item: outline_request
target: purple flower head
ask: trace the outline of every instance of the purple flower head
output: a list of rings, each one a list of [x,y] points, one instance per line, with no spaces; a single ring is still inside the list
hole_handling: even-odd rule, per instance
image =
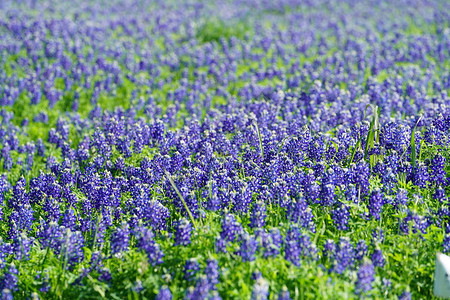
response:
[[[259,277],[255,282],[252,289],[251,299],[254,300],[264,300],[268,299],[269,295],[269,285],[267,281],[263,277]]]
[[[256,200],[258,201],[254,202],[250,219],[250,227],[255,228],[260,228],[264,227],[265,223],[266,215],[266,206],[263,200]]]
[[[368,292],[373,289],[373,288],[372,284],[375,279],[374,277],[375,273],[374,266],[371,264],[367,262],[360,266],[360,267],[357,273],[357,280],[356,284],[355,293],[358,295],[364,294]]]
[[[136,229],[137,243],[137,247],[146,252],[149,262],[153,265],[161,264],[163,261],[164,254],[160,248],[159,244],[154,241],[154,236],[153,232],[149,229],[145,227],[139,227]]]
[[[186,261],[184,268],[184,278],[189,281],[190,281],[194,280],[197,273],[200,269],[200,266],[197,260],[192,258]]]
[[[187,290],[187,293],[185,299],[193,299],[191,300],[200,299],[206,299],[211,290],[212,286],[210,285],[208,280],[206,276],[204,275],[200,275],[198,279],[197,278],[195,286],[193,289],[192,287]]]
[[[73,231],[76,230],[76,224],[77,218],[76,220],[75,212],[73,208],[70,208],[66,210],[63,216],[61,224],[65,227]]]
[[[329,239],[325,241],[323,248],[323,256],[326,257],[334,257],[336,249],[336,245],[334,241],[330,239]]]
[[[29,253],[33,242],[33,238],[29,238],[24,234],[23,234],[15,238],[12,246],[13,248],[15,259],[20,260],[24,259],[27,260],[29,259]]]
[[[357,260],[361,260],[367,255],[368,251],[368,247],[365,241],[366,240],[361,240],[356,244],[355,251],[355,257]]]
[[[37,234],[37,237],[42,247],[48,247],[53,250],[56,254],[60,253],[61,246],[63,239],[64,232],[64,228],[60,227],[57,223],[53,222],[52,222],[42,224],[41,225]]]
[[[264,257],[268,258],[269,257],[276,257],[280,252],[281,246],[282,248],[283,238],[278,228],[273,228],[269,231],[271,232],[266,232],[263,230],[257,232],[258,239],[260,247],[263,249],[264,253]]]
[[[102,282],[107,282],[111,281],[112,277],[110,270],[107,268],[102,268],[99,272],[100,274],[98,280]]]
[[[298,223],[301,227],[311,229],[314,233],[315,229],[314,216],[311,209],[307,204],[304,198],[302,196],[297,200],[295,200],[290,203],[287,209],[287,213],[290,219],[294,223]]]
[[[384,233],[382,229],[380,228],[376,228],[378,229],[373,230],[372,235],[373,241],[376,243],[382,243],[384,239]]]
[[[158,300],[172,300],[172,294],[170,290],[167,286],[162,286],[159,291],[155,299]]]
[[[289,300],[291,299],[289,291],[285,285],[280,292],[279,291],[278,298],[276,299],[281,300]]]
[[[368,205],[369,212],[371,216],[377,220],[380,219],[380,215],[382,211],[383,204],[383,196],[380,190],[378,189],[377,189],[373,191],[372,192],[369,198]]]
[[[217,260],[213,259],[208,259],[207,261],[207,265],[205,269],[205,274],[207,278],[209,283],[212,287],[214,290],[215,288],[215,287],[219,282],[220,271],[219,270],[219,264]]]
[[[69,228],[65,234],[62,241],[61,249],[61,253],[63,258],[69,269],[72,269],[76,264],[81,262],[84,258],[84,254],[83,250],[84,244],[84,237],[80,231],[71,232]]]
[[[381,250],[379,249],[375,249],[371,257],[372,262],[374,266],[383,267],[384,267],[385,263],[385,259]]]
[[[2,238],[0,236],[0,267],[2,270],[5,266],[5,262],[7,257],[13,253],[13,247],[8,243],[4,243]]]
[[[348,238],[342,237],[341,237],[337,246],[334,258],[333,266],[332,270],[337,273],[341,274],[346,270],[352,266],[354,262],[355,255],[353,246]]]
[[[400,300],[411,300],[412,298],[411,293],[408,291],[406,291],[402,293],[398,298]]]
[[[446,160],[443,156],[439,155],[436,155],[432,160],[430,166],[430,181],[437,185],[438,186],[445,185],[447,182],[446,173],[445,168]]]
[[[7,289],[3,289],[1,293],[1,299],[4,300],[13,300],[14,298],[11,290]]]
[[[181,220],[176,223],[175,228],[176,226],[175,237],[175,245],[181,245],[186,246],[190,244],[191,242],[191,236],[193,228],[191,223],[186,218],[182,218]]]
[[[0,288],[3,289],[7,289],[12,291],[16,291],[18,288],[18,275],[19,273],[14,264],[11,264],[8,269],[3,276],[3,277],[0,284]]]
[[[237,237],[241,235],[243,231],[242,226],[236,219],[234,215],[230,214],[226,214],[222,222],[222,229],[220,233],[220,238],[216,243],[216,247],[219,251],[226,252],[226,247],[229,242],[233,242],[235,241]]]
[[[255,256],[258,245],[258,243],[254,236],[247,234],[249,233],[244,233],[241,238],[241,243],[240,248],[238,252],[244,262],[253,261],[257,258]]]
[[[112,254],[119,254],[127,250],[129,245],[129,237],[130,233],[128,224],[125,223],[119,228],[111,235],[111,248]]]
[[[426,166],[422,163],[420,163],[414,170],[414,184],[421,188],[425,188],[429,185],[430,179],[430,175]]]
[[[398,207],[406,205],[408,202],[408,198],[407,191],[404,189],[399,189],[395,198],[395,205]]]
[[[348,224],[350,216],[350,211],[348,206],[344,204],[338,204],[336,208],[333,210],[332,214],[332,218],[337,229],[343,231],[347,230],[348,228]]]
[[[314,259],[317,258],[317,250],[314,244],[310,240],[309,236],[303,234],[297,226],[291,226],[288,231],[284,242],[285,248],[285,259],[291,262],[296,266],[300,266],[300,260],[303,256],[303,258],[310,258]]]

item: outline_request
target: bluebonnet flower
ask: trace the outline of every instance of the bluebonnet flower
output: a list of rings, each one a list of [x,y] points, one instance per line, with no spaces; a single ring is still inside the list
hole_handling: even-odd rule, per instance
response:
[[[336,201],[335,186],[335,185],[331,183],[326,183],[328,184],[322,184],[320,194],[321,204],[325,206],[330,206],[334,205]]]
[[[375,272],[374,267],[372,264],[366,262],[366,263],[362,264],[359,269],[357,273],[357,279],[355,293],[359,295],[364,294],[368,292],[373,289],[373,286],[372,286],[374,279]]]
[[[215,287],[219,282],[219,275],[220,277],[219,266],[218,261],[214,259],[208,259],[207,261],[207,265],[205,269],[205,274],[212,289],[215,289]]]
[[[76,219],[75,212],[73,208],[70,208],[66,210],[63,216],[61,224],[67,228],[68,228],[73,231],[74,230],[76,229]]]
[[[55,222],[59,220],[60,216],[60,207],[58,202],[52,197],[47,197],[42,207],[43,211],[47,213],[47,218],[49,221],[53,221]]]
[[[4,175],[3,175],[1,176],[0,177],[0,203],[3,202],[6,191],[7,192],[10,190],[11,186],[7,179],[8,178]]]
[[[191,235],[193,228],[191,224],[187,219],[183,218],[181,220],[176,223],[175,240],[175,245],[181,245],[185,246],[191,243]]]
[[[254,271],[251,275],[251,279],[253,280],[256,280],[262,277],[262,273],[258,270]]]
[[[14,253],[15,259],[20,260],[24,259],[28,260],[29,258],[29,253],[33,242],[33,238],[28,238],[25,234],[19,235],[21,236],[16,237],[12,245]]]
[[[281,300],[289,300],[291,299],[289,291],[286,287],[287,286],[283,286],[283,287],[279,294],[278,293],[278,298],[276,299]]]
[[[404,189],[399,189],[395,198],[395,204],[397,207],[406,205],[408,201],[407,191]]]
[[[208,279],[205,275],[201,275],[197,280],[194,288],[189,288],[186,295],[185,299],[208,299],[212,298],[207,296],[211,294],[212,288],[211,284],[210,284]],[[216,293],[214,299],[220,299],[220,298]]]
[[[368,164],[364,162],[358,162],[360,163],[354,165],[351,169],[350,171],[352,176],[352,183],[356,184],[356,189],[361,191],[359,192],[364,195],[368,191],[369,185],[370,170]]]
[[[6,259],[9,255],[13,253],[13,249],[11,245],[12,244],[7,243],[6,244],[0,236],[0,267],[2,270],[5,266],[5,263]]]
[[[236,219],[234,215],[230,214],[226,214],[222,222],[222,229],[220,233],[220,237],[216,242],[216,248],[219,250],[217,251],[226,252],[226,247],[229,241],[230,242],[234,242],[239,235],[243,232],[242,226]]]
[[[382,229],[381,228],[377,228],[372,231],[372,237],[375,243],[382,243],[384,239],[384,233]]]
[[[380,214],[382,211],[383,203],[383,196],[380,190],[376,189],[377,190],[372,191],[368,201],[368,206],[369,212],[372,217],[376,219],[380,219]]]
[[[434,198],[438,200],[442,203],[446,202],[448,198],[445,194],[445,190],[441,187],[439,187],[441,186],[437,187],[433,196]]]
[[[314,216],[311,209],[307,204],[304,198],[300,196],[300,199],[292,201],[288,206],[287,213],[290,219],[293,223],[297,223],[302,227],[311,229],[314,233],[315,229]]]
[[[137,279],[135,283],[132,288],[133,291],[139,294],[143,289],[142,281],[138,279]]]
[[[167,207],[166,207],[158,201],[150,198],[146,195],[141,194],[135,198],[134,203],[135,207],[134,211],[137,217],[138,217],[144,221],[144,223],[158,230],[162,230],[166,229],[167,225],[167,221],[170,216],[170,213]],[[120,197],[117,198],[120,199]]]
[[[256,257],[255,256],[258,245],[258,243],[256,239],[252,236],[247,233],[244,233],[241,238],[241,244],[238,253],[241,257],[244,262],[250,261],[254,261]]]
[[[263,300],[268,299],[269,295],[269,285],[267,281],[262,277],[258,278],[253,285],[251,298],[253,300]]]
[[[107,282],[111,281],[112,277],[109,269],[107,268],[103,268],[99,271],[100,273],[98,280],[103,282]]]
[[[129,238],[130,233],[128,224],[123,224],[121,228],[119,228],[112,234],[111,239],[111,248],[112,254],[118,254],[122,252],[127,250],[129,245]]]
[[[428,186],[430,179],[430,175],[429,175],[427,167],[422,163],[418,163],[420,164],[414,169],[414,184],[420,187],[421,188],[425,188]]]
[[[381,250],[376,248],[372,254],[371,259],[374,266],[384,267],[385,263],[385,259]]]
[[[323,256],[326,257],[334,257],[336,249],[336,245],[334,241],[330,239],[326,240],[323,246]]]
[[[184,268],[184,278],[189,281],[192,281],[195,277],[197,273],[200,269],[200,266],[197,260],[195,259],[190,259],[186,261]]]
[[[84,238],[80,231],[71,232],[69,228],[65,234],[63,238],[63,243],[61,247],[61,254],[70,270],[77,264],[81,262],[84,258],[84,253],[83,249],[85,245],[84,244]]]
[[[155,299],[158,300],[171,300],[172,298],[172,294],[170,290],[167,286],[162,286],[159,291]]]
[[[253,203],[252,213],[250,219],[250,227],[255,228],[260,228],[264,227],[265,223],[266,215],[266,206],[263,200],[257,200],[257,201]]]
[[[344,231],[348,229],[348,225],[350,214],[349,207],[344,204],[338,204],[336,208],[333,210],[332,214],[332,218],[338,230],[340,230]]]
[[[28,205],[30,203],[29,198],[29,196],[26,190],[26,181],[24,177],[21,177],[16,183],[13,188],[13,193],[12,197],[9,202],[9,206],[14,209],[17,210],[21,209],[24,205]]]
[[[436,155],[432,160],[430,166],[430,181],[437,185],[438,186],[446,184],[447,181],[446,176],[445,166],[446,160],[443,156],[439,155]]]
[[[334,257],[333,265],[332,270],[337,273],[341,274],[347,269],[351,267],[354,263],[355,254],[353,246],[348,238],[341,237],[337,245]]]
[[[412,299],[411,294],[409,291],[406,291],[402,293],[398,298],[400,300],[410,300]]]
[[[1,299],[4,300],[11,300],[15,299],[13,297],[12,291],[8,289],[3,289],[1,293]]]
[[[160,248],[159,244],[154,241],[154,235],[150,229],[143,227],[137,228],[137,248],[144,250],[147,255],[149,261],[152,265],[156,265],[162,263],[163,261],[164,254]]]
[[[256,233],[259,239],[258,239],[260,247],[262,247],[264,255],[265,258],[272,257],[276,257],[280,252],[282,246],[283,240],[283,238],[278,228],[273,228],[268,232],[264,232],[266,231],[262,230]]]
[[[355,259],[360,260],[361,260],[367,255],[368,251],[368,247],[365,241],[366,240],[361,240],[356,244],[355,251]]]
[[[285,246],[285,258],[296,266],[300,266],[300,257],[306,257],[315,259],[317,254],[317,250],[314,244],[310,242],[310,237],[300,232],[299,228],[295,226],[291,226],[288,231],[284,242]]]
[[[59,226],[54,222],[50,222],[42,224],[41,225],[37,234],[37,237],[44,248],[48,247],[55,251],[58,255],[60,250],[62,241],[63,239],[64,229]]]
[[[17,269],[14,264],[11,264],[8,269],[3,276],[0,287],[3,291],[3,289],[7,289],[11,291],[16,291],[18,288],[18,275],[19,273]]]
[[[123,253],[130,245],[129,231],[135,235],[137,248],[146,254],[151,265],[162,262],[163,252],[157,241],[169,239],[164,232],[173,231],[176,245],[186,245],[195,238],[186,224],[168,228],[171,211],[186,213],[178,196],[165,179],[161,166],[173,175],[177,185],[196,218],[206,215],[208,211],[226,210],[216,248],[218,252],[239,246],[243,258],[253,260],[254,239],[259,242],[259,251],[267,260],[277,256],[284,247],[287,260],[298,265],[303,258],[317,255],[308,234],[315,231],[316,212],[330,216],[338,231],[349,230],[351,210],[348,203],[368,206],[361,222],[381,218],[384,206],[408,217],[400,220],[400,234],[413,232],[423,235],[431,224],[444,226],[450,214],[446,207],[447,164],[444,153],[429,158],[428,150],[445,149],[449,146],[448,79],[436,73],[435,64],[447,61],[445,15],[434,3],[420,3],[406,14],[413,19],[422,12],[435,30],[426,33],[404,34],[403,17],[394,5],[378,5],[372,15],[365,5],[356,6],[351,19],[344,9],[335,20],[313,3],[303,3],[302,18],[296,18],[294,4],[284,1],[241,1],[239,10],[229,3],[219,10],[214,4],[159,5],[147,15],[146,5],[124,5],[131,18],[122,18],[117,6],[105,4],[88,8],[89,22],[85,22],[83,8],[71,18],[55,19],[53,14],[70,15],[71,6],[57,4],[42,15],[29,14],[13,1],[0,1],[8,16],[2,20],[0,87],[0,130],[1,165],[8,174],[0,180],[0,214],[5,223],[3,234],[13,245],[0,242],[0,263],[32,254],[25,245],[36,235],[34,246],[50,250],[58,257],[75,253],[73,267],[82,260],[80,251],[83,235],[88,247],[105,252],[105,239],[111,235],[111,252]],[[263,30],[258,21],[251,36],[211,39],[186,20],[196,19],[202,26],[202,17],[216,9],[225,26],[248,14],[257,14],[265,25],[264,12],[282,13],[290,27],[274,26]],[[337,273],[342,271],[333,264],[351,267],[349,244],[325,242],[322,252]],[[271,223],[285,217],[299,228],[289,230],[285,240],[278,229],[265,230],[269,208],[279,207],[281,212]],[[369,159],[364,154],[370,125],[365,111],[373,114],[375,106],[379,109],[375,144],[368,149]],[[213,293],[202,293],[210,285],[200,276],[192,282],[194,294],[213,298]],[[422,157],[414,168],[410,162],[412,129],[416,126],[416,153]],[[367,245],[361,240],[353,249],[355,260],[362,260],[367,254]],[[238,220],[238,215],[249,222],[256,236],[249,236]],[[102,266],[94,269],[106,282],[114,275]],[[440,201],[436,212],[427,210],[426,201]],[[2,188],[19,174],[24,176],[12,188]],[[447,230],[442,247],[448,250],[450,243]],[[407,211],[413,202],[420,206],[420,211]],[[33,175],[42,165],[49,174]],[[313,60],[297,59],[299,53],[306,57],[316,54]],[[371,193],[373,179],[381,190]],[[373,237],[375,247],[379,247],[382,237]],[[24,100],[32,105],[19,113]],[[144,30],[149,20],[153,22],[152,31]],[[339,4],[327,1],[331,12]],[[43,124],[51,126],[41,132],[35,131]],[[154,38],[159,36],[164,38],[164,47]],[[403,190],[411,181],[415,189]],[[5,297],[12,297],[11,291],[5,290]],[[54,110],[49,116],[46,104]],[[29,240],[20,240],[24,233]]]
[[[9,235],[11,239],[14,239],[18,232],[19,231],[27,231],[31,229],[32,223],[34,219],[33,215],[33,211],[30,205],[26,204],[21,207],[17,210],[12,212],[10,216],[10,228]]]

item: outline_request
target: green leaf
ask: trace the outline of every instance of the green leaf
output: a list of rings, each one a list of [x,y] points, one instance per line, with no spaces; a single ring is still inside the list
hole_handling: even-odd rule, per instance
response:
[[[415,134],[417,126],[420,121],[422,117],[420,117],[416,123],[411,133],[411,153],[410,157],[412,166],[415,168],[416,166],[416,155],[415,138]]]

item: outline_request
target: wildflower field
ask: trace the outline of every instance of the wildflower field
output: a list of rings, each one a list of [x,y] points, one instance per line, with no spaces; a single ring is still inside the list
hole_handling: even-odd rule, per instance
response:
[[[158,0],[103,0],[99,1],[0,0],[0,299],[360,299],[432,299],[435,253],[450,253],[450,1],[325,0]]]

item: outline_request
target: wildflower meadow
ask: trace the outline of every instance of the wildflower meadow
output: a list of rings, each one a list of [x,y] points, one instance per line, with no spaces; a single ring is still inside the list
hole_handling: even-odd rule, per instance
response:
[[[0,0],[0,299],[278,299],[433,299],[435,253],[450,254],[450,2],[435,0],[151,0]]]

